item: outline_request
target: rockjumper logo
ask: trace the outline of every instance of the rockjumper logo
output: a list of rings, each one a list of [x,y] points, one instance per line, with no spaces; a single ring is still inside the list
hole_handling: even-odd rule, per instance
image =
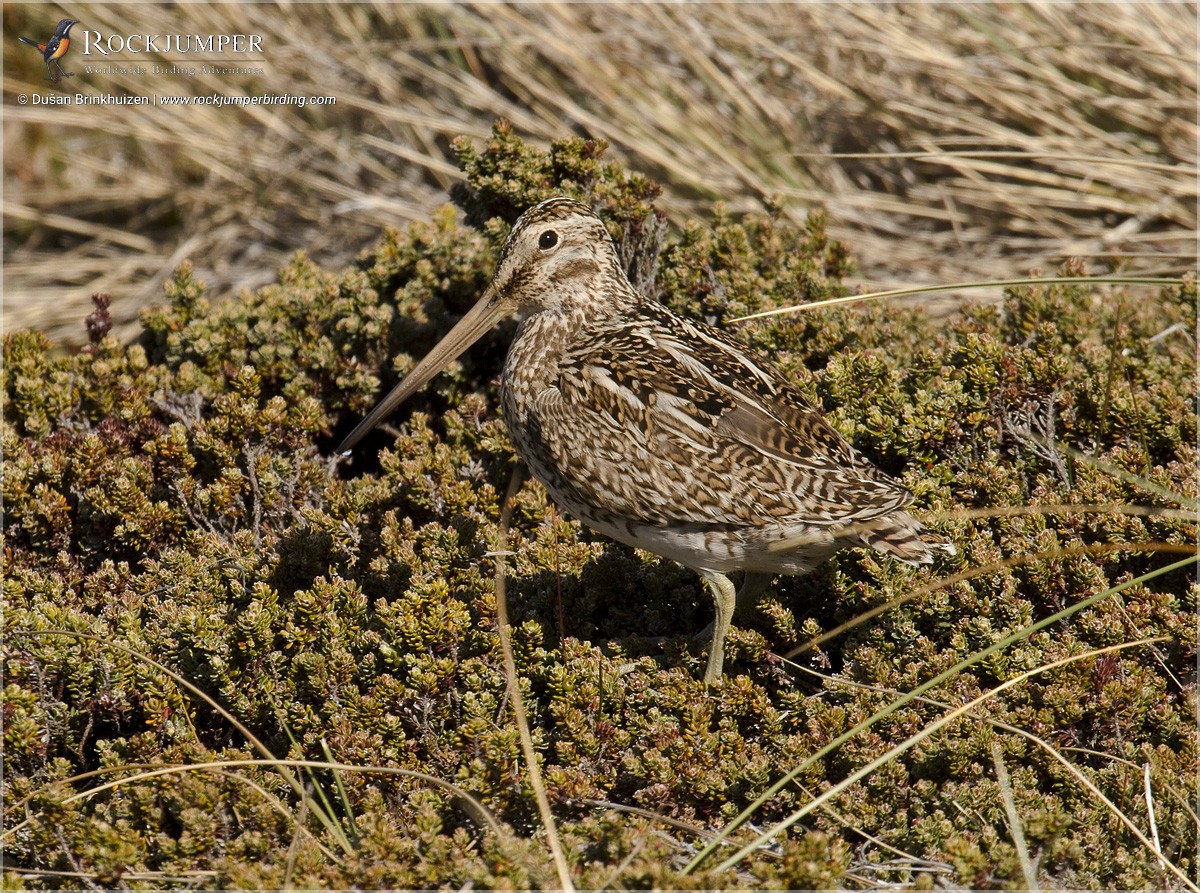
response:
[[[82,54],[86,56],[94,52],[104,56],[123,53],[202,54],[218,55],[226,53],[262,53],[262,36],[255,34],[150,34],[104,35],[100,31],[83,30],[78,34],[82,45]]]
[[[71,43],[70,36],[71,28],[79,21],[70,19],[63,19],[59,23],[53,35],[43,44],[24,36],[17,38],[22,42],[38,49],[42,54],[47,70],[47,80],[55,84],[62,78],[74,76],[64,70],[59,60],[67,53]],[[57,75],[51,69],[51,62],[57,69]]]

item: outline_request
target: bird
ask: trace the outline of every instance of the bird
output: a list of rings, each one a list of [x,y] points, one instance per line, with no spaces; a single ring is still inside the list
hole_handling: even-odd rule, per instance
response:
[[[59,61],[68,51],[70,44],[69,33],[73,25],[78,24],[77,20],[63,19],[58,24],[52,37],[44,45],[26,37],[19,37],[20,41],[36,48],[42,53],[47,70],[47,80],[55,84],[60,78],[74,76],[63,69]],[[50,67],[52,62],[57,69],[58,75],[54,74]]]
[[[514,449],[560,509],[611,539],[673,560],[697,572],[713,595],[715,619],[696,639],[710,639],[704,681],[714,685],[723,678],[725,641],[735,613],[752,604],[776,575],[803,575],[844,547],[869,547],[914,565],[931,563],[937,550],[953,552],[953,545],[905,511],[914,495],[856,451],[783,373],[728,333],[676,314],[631,286],[605,224],[589,205],[560,195],[535,205],[517,219],[503,245],[493,278],[471,310],[347,436],[336,452],[347,455],[370,430],[504,318],[520,312],[522,319],[503,365],[500,382],[501,408]],[[739,591],[727,574],[744,572]]]

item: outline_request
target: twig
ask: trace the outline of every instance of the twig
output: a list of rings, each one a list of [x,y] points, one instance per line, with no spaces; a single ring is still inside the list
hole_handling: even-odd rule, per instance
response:
[[[522,480],[519,470],[514,469],[503,503],[497,531],[497,545],[495,550],[495,589],[498,630],[514,715],[518,726],[522,750],[528,769],[530,786],[532,787],[562,889],[570,893],[575,889],[553,817],[534,748],[518,677],[514,654],[511,645],[506,598],[506,572],[503,555],[508,552],[507,531],[513,508],[513,500]]]
[[[993,741],[991,750],[1002,802],[1027,889],[1031,891],[1038,891],[1037,873],[1030,857],[1019,815],[1017,811],[1010,778],[1003,760],[1002,749],[998,741]]]

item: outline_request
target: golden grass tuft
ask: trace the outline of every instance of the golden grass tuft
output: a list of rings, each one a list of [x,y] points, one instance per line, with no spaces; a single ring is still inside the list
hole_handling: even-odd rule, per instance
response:
[[[118,335],[131,335],[139,306],[158,299],[167,273],[188,258],[218,295],[270,282],[290,253],[303,249],[328,266],[348,261],[385,226],[425,218],[459,176],[448,147],[454,135],[484,139],[499,115],[536,143],[575,134],[607,139],[615,156],[665,183],[663,207],[679,221],[721,198],[737,211],[779,194],[796,220],[812,205],[829,209],[832,235],[851,242],[869,287],[1014,277],[1082,255],[1094,273],[1113,268],[1170,276],[1195,266],[1196,62],[1192,7],[1180,4],[767,4],[294,5],[181,4],[169,7],[80,3],[70,10],[87,28],[107,33],[262,33],[264,76],[86,75],[82,55],[69,55],[67,90],[89,92],[331,95],[332,107],[183,108],[18,107],[13,94],[49,91],[38,55],[13,45],[5,56],[5,324],[37,327],[66,342],[80,342],[92,292],[111,291]],[[54,23],[42,7],[9,4],[4,10],[5,34],[40,34]]]

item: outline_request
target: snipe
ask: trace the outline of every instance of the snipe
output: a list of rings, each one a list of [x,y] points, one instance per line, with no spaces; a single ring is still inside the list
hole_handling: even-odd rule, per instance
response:
[[[503,318],[521,310],[525,315],[503,367],[501,393],[506,423],[517,452],[561,508],[612,539],[676,560],[700,573],[712,591],[716,610],[705,680],[713,683],[722,676],[724,644],[736,606],[755,597],[774,574],[805,574],[839,548],[865,545],[914,564],[931,562],[933,549],[954,549],[903,510],[913,495],[858,454],[782,374],[721,331],[679,317],[631,287],[604,224],[585,204],[563,197],[546,200],[521,216],[506,240],[494,278],[475,306],[342,443],[338,452],[350,450],[368,431]],[[736,592],[726,573],[745,571],[741,592]]]

